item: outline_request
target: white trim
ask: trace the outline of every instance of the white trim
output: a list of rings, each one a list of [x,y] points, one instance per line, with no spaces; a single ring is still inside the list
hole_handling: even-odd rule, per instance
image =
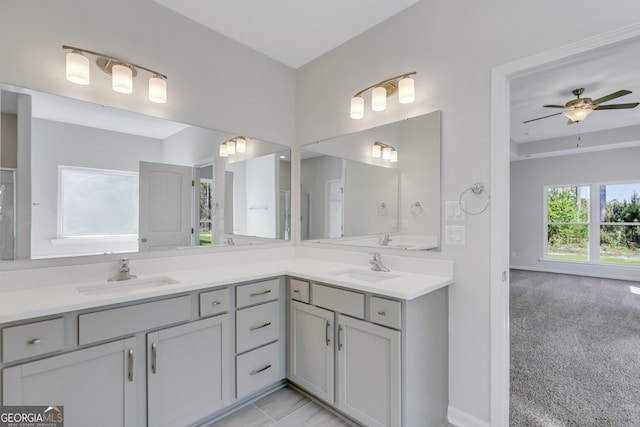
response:
[[[490,424],[454,407],[448,405],[448,422],[458,427],[490,427]]]
[[[509,96],[509,81],[515,77],[528,74],[604,50],[640,38],[640,24],[635,24],[595,36],[510,63],[492,69],[491,108],[491,173],[492,195],[491,224],[491,407],[491,423],[493,427],[508,426],[509,416],[509,333],[508,325],[509,313],[509,302],[508,279],[505,285],[501,280],[502,273],[508,265],[509,237],[508,223],[509,215],[509,167],[510,145]]]

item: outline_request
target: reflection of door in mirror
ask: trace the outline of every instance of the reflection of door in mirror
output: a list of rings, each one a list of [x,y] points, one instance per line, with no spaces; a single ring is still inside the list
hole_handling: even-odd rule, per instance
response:
[[[14,176],[15,172],[13,170],[0,168],[0,260],[13,260],[15,256],[15,181]]]
[[[280,239],[289,240],[291,231],[291,213],[290,208],[291,204],[290,202],[291,192],[287,190],[279,190],[279,209],[280,213],[279,217],[278,238]]]
[[[195,245],[204,246],[211,246],[213,239],[213,220],[217,205],[214,204],[214,197],[213,193],[214,189],[213,180],[213,164],[207,164],[195,168],[195,181],[199,184],[197,190],[198,190],[197,205],[195,211],[197,216],[196,220],[195,235]]]
[[[193,183],[193,169],[190,167],[147,162],[140,162],[139,175],[139,204],[140,208],[139,221],[139,251],[170,249],[191,246],[192,229],[191,224],[191,206]]]
[[[307,192],[301,194],[301,201],[300,205],[301,213],[300,211],[301,217],[301,240],[307,240],[310,238],[309,235],[310,199],[310,194]]]
[[[343,219],[344,205],[344,188],[342,180],[331,180],[326,182],[326,200],[325,204],[327,211],[325,217],[325,238],[335,238],[343,236],[344,223]]]

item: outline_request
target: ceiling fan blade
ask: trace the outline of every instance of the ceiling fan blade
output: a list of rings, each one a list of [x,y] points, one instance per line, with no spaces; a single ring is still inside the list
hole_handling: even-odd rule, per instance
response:
[[[629,103],[625,104],[619,104],[603,105],[599,105],[594,108],[594,109],[601,110],[606,110],[625,109],[629,109],[637,107],[640,103]]]
[[[566,108],[565,106],[561,105],[543,105],[543,107],[554,108],[564,108],[562,109]]]
[[[610,94],[600,98],[593,101],[594,104],[600,104],[619,97],[632,93],[631,91],[627,90],[620,90],[618,91]]]
[[[527,123],[535,121],[546,118],[562,114],[563,113],[556,113],[554,114],[553,114],[537,118],[526,121],[522,122],[524,123]]]

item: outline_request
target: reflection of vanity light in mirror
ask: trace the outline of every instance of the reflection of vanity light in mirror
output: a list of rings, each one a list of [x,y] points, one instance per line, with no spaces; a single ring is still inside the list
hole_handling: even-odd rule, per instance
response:
[[[362,119],[364,116],[364,99],[362,95],[368,90],[372,89],[371,100],[371,107],[373,111],[385,111],[387,104],[387,98],[398,92],[399,103],[404,104],[413,102],[415,99],[415,91],[414,80],[409,76],[417,74],[415,72],[411,72],[384,80],[359,91],[351,98],[350,111],[350,117],[353,119]]]
[[[238,136],[231,139],[219,145],[219,157],[228,157],[229,155],[233,155],[237,153],[245,153],[247,141],[245,137]]]
[[[183,124],[7,85],[0,84],[3,127],[0,185],[6,185],[0,244],[0,260],[47,258],[133,252],[149,250],[167,250],[209,246],[224,248],[225,231],[225,159],[218,156],[218,144],[235,138],[232,134]],[[180,239],[163,243],[147,233],[154,214],[185,219],[186,225],[180,229]],[[245,160],[271,153],[275,156],[289,152],[284,146],[252,138],[245,153],[235,154]],[[289,238],[289,233],[274,234],[257,238],[232,234],[236,246],[262,244]],[[146,190],[147,199],[142,198],[148,171],[172,181],[157,191]],[[290,191],[290,167],[272,168],[272,173],[278,173],[279,191]],[[287,203],[291,200],[273,192],[273,205],[279,205],[271,211],[279,215],[291,212]],[[169,202],[168,198],[174,188],[183,188],[184,198]],[[7,133],[7,129],[17,129],[19,123],[31,131]],[[84,203],[77,196],[80,188],[92,203]],[[29,148],[21,158],[15,155],[17,147]],[[19,186],[20,179],[31,179],[31,185]],[[15,242],[8,238],[5,225],[13,237],[16,230]],[[85,211],[95,203],[99,207],[90,212]],[[278,224],[285,224],[285,218],[278,218]],[[264,176],[265,181],[277,178]]]
[[[133,93],[133,78],[136,77],[138,69],[144,70],[150,73],[149,84],[149,100],[156,103],[166,103],[167,95],[167,76],[163,74],[145,67],[124,61],[114,57],[100,53],[63,44],[62,48],[69,51],[66,55],[66,76],[67,80],[75,84],[86,85],[90,84],[90,61],[85,55],[97,56],[96,63],[97,67],[107,74],[112,76],[112,89],[117,92],[127,94]]]
[[[432,113],[337,137],[304,146],[301,155],[301,239],[316,243],[325,243],[366,247],[379,247],[383,242],[385,248],[418,251],[438,249],[440,238],[440,128],[441,112]],[[393,158],[401,149],[404,154],[393,163]],[[388,160],[383,159],[385,148],[389,148]],[[378,141],[373,146],[371,141]]]
[[[393,163],[398,162],[398,154],[397,150],[393,147],[389,145],[384,144],[380,142],[375,142],[372,147],[372,158],[382,158],[383,160],[387,160]]]

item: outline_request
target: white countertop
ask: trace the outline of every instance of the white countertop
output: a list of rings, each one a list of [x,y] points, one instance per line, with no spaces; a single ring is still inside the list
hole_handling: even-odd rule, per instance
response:
[[[156,274],[139,276],[131,282],[161,277],[171,278],[179,283],[149,288],[99,295],[87,295],[79,292],[77,288],[110,283],[122,284],[124,282],[107,282],[106,279],[92,282],[79,282],[27,288],[0,292],[0,323],[9,322],[120,303],[133,302],[139,300],[243,282],[257,280],[276,276],[287,275],[399,299],[410,300],[454,283],[452,277],[413,273],[395,270],[386,274],[394,277],[378,282],[354,279],[331,273],[352,270],[368,275],[377,274],[365,266],[299,257],[290,257],[285,259],[263,262],[238,262],[199,268],[170,271],[160,271]]]

